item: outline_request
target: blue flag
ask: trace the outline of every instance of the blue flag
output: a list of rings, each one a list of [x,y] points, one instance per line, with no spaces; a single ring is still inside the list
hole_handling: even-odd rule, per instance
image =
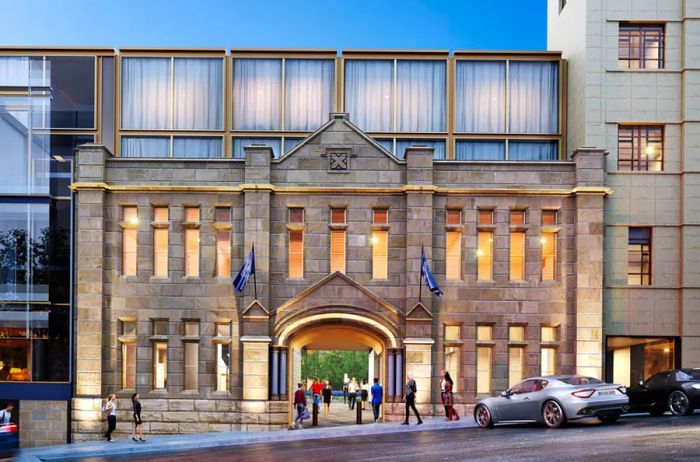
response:
[[[252,249],[247,258],[243,266],[233,282],[236,292],[241,292],[247,283],[251,275],[255,273],[254,249]]]
[[[441,297],[443,293],[439,287],[437,282],[433,276],[422,248],[421,251],[421,277],[425,279],[427,285],[430,291],[434,293],[437,297]]]

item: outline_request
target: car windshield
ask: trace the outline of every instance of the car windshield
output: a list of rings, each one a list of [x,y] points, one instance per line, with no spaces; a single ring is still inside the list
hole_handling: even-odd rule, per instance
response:
[[[572,376],[570,377],[566,377],[559,379],[562,382],[569,385],[576,385],[601,384],[606,383],[598,379],[592,377],[576,376]]]
[[[684,369],[686,370],[681,370],[677,372],[676,376],[676,380],[681,381],[687,381],[700,380],[700,370],[696,369]]]

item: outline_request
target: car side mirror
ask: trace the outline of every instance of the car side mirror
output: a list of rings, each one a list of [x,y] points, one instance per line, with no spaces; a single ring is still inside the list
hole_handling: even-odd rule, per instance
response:
[[[644,381],[640,380],[639,383],[639,384],[642,388],[646,388],[645,384],[644,386]]]
[[[512,392],[509,390],[504,390],[506,391],[502,391],[500,394],[501,397],[508,398],[512,395]]]

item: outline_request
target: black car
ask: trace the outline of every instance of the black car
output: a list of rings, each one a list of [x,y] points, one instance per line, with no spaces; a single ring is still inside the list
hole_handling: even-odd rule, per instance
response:
[[[661,415],[668,410],[674,415],[683,416],[692,414],[695,408],[700,408],[700,369],[676,369],[655,374],[638,386],[627,388],[631,412],[648,412],[652,415],[657,416]]]

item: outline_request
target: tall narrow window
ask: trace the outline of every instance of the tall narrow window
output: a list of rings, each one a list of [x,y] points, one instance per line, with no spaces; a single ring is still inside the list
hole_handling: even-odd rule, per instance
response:
[[[630,227],[628,233],[628,285],[651,285],[651,265],[652,251],[651,228],[647,227]]]
[[[509,388],[523,380],[524,376],[525,341],[524,326],[509,326],[509,341],[508,351],[509,353],[508,372]]]
[[[346,210],[343,208],[335,208],[331,210],[331,219],[330,242],[331,247],[330,252],[331,255],[330,268],[331,273],[338,271],[344,273],[346,269]]]
[[[137,268],[137,237],[138,215],[136,206],[124,206],[122,209],[122,274],[126,276],[135,276]]]
[[[216,207],[215,212],[216,224],[215,222],[216,238],[216,273],[218,277],[230,277],[231,273],[231,207]]]
[[[552,326],[541,326],[541,376],[555,375],[557,366],[556,357],[557,328]]]
[[[664,166],[663,162],[664,154],[664,126],[640,126],[618,125],[618,170],[623,171],[664,171]]]
[[[521,228],[525,223],[525,211],[511,211],[510,222],[511,227],[510,238],[510,280],[519,281],[525,279],[525,233]]]
[[[168,320],[156,319],[152,321],[153,329],[153,385],[154,389],[163,389],[167,388],[167,375],[168,345],[167,340],[169,332],[168,325]]]
[[[488,281],[493,280],[493,228],[493,210],[478,210],[478,227],[479,225],[477,248],[477,279],[481,281]]]
[[[127,389],[132,390],[136,388],[136,349],[137,345],[136,324],[135,320],[121,321],[120,341],[122,350],[122,366],[121,370],[122,374],[122,389]]]
[[[462,229],[453,229],[452,227],[458,226],[462,224],[462,214],[461,210],[447,210],[446,215],[447,232],[446,233],[446,280],[460,280],[462,277],[461,271],[462,261]]]
[[[640,24],[620,23],[619,28],[619,66],[624,69],[660,69],[664,68],[664,26],[657,24]]]
[[[216,323],[216,336],[215,340],[216,348],[216,391],[225,392],[229,391],[229,384],[231,357],[231,322],[220,323]]]
[[[153,275],[157,277],[168,277],[168,240],[169,218],[168,207],[154,207],[153,212],[153,249],[154,253],[153,270]]]
[[[493,327],[489,325],[477,325],[477,359],[477,379],[476,394],[487,394],[491,392],[492,370]]]
[[[461,326],[457,325],[445,325],[444,338],[445,345],[444,349],[445,359],[445,368],[450,374],[453,381],[453,392],[457,392],[459,388],[459,379],[461,376],[461,359],[460,361],[462,340],[461,337]]]
[[[557,256],[557,233],[556,229],[557,223],[557,211],[551,210],[544,210],[542,213],[542,231],[541,235],[542,257],[542,281],[550,281],[556,279]]]
[[[304,209],[299,207],[289,208],[288,235],[289,240],[288,247],[288,270],[289,278],[304,278]]]
[[[185,277],[199,277],[200,235],[199,225],[200,217],[200,212],[199,207],[185,207],[185,214]]]
[[[373,253],[372,266],[372,279],[386,279],[388,276],[388,213],[388,209],[375,209],[373,212],[373,222],[374,228],[372,234],[372,249]]]
[[[184,390],[198,390],[198,374],[199,352],[199,321],[185,321],[184,324],[184,373]]]

